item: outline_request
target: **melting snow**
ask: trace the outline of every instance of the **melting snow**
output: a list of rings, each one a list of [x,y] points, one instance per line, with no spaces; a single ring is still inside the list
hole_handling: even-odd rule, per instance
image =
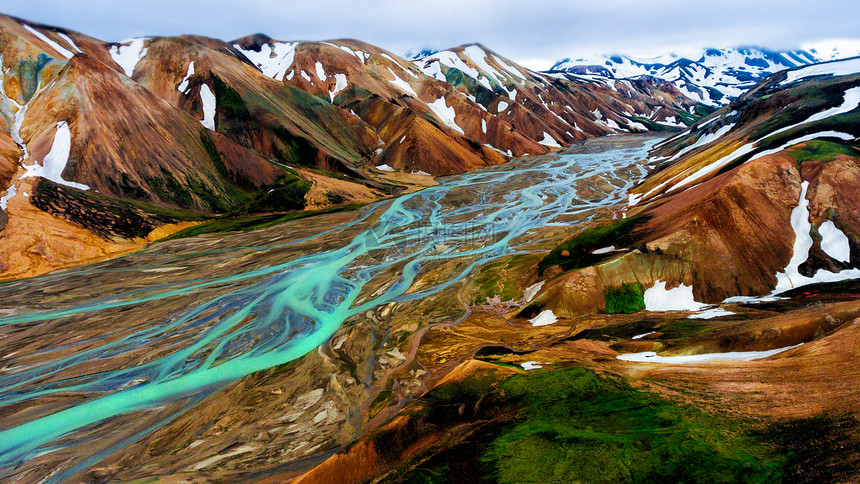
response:
[[[65,40],[73,49],[79,53],[82,53],[81,49],[77,46],[73,40],[65,34],[61,32],[56,32],[56,34]]]
[[[204,116],[203,120],[200,121],[203,126],[214,131],[215,129],[216,97],[207,84],[202,84],[200,90],[200,94]]]
[[[456,113],[453,106],[447,106],[446,101],[444,97],[441,97],[432,103],[427,104],[440,120],[452,129],[462,134],[465,134],[463,130],[456,124],[455,117]]]
[[[301,70],[300,75],[304,78],[309,82],[313,82],[311,80],[311,77],[303,70]]]
[[[793,209],[790,218],[791,226],[795,233],[795,239],[792,257],[784,271],[777,273],[777,285],[771,294],[773,295],[806,285],[822,282],[833,282],[850,279],[860,278],[860,269],[849,269],[834,273],[820,268],[812,277],[806,277],[799,273],[798,268],[807,260],[809,251],[814,243],[810,235],[811,225],[809,221],[808,201],[806,197],[809,181],[803,181],[801,187],[801,193],[798,206]]]
[[[711,308],[695,314],[688,316],[688,319],[709,319],[717,317],[726,316],[735,314],[733,312],[719,308]]]
[[[321,81],[325,81],[326,77],[326,73],[325,72],[322,63],[316,60],[315,64],[315,68],[316,74],[319,80]]]
[[[544,310],[534,318],[529,320],[533,326],[542,326],[552,324],[557,322],[557,318],[552,310]]]
[[[335,85],[332,91],[330,91],[330,99],[333,104],[334,99],[337,93],[341,91],[347,87],[347,79],[345,74],[335,74],[334,76],[336,81]]]
[[[675,356],[660,356],[653,352],[647,352],[627,354],[623,354],[615,357],[620,360],[635,362],[646,362],[672,364],[686,364],[707,362],[714,361],[750,361],[772,356],[797,347],[804,343],[796,345],[764,351],[713,353],[691,355]]]
[[[780,84],[787,84],[795,81],[801,79],[814,76],[826,75],[835,76],[848,75],[860,72],[860,58],[828,63],[817,64],[787,72],[787,79]]]
[[[396,170],[395,169],[386,164],[382,164],[377,166],[376,165],[376,169],[382,171],[390,172],[394,172]]]
[[[11,185],[7,188],[6,195],[0,197],[0,209],[5,210],[7,209],[7,203],[10,199],[16,195],[17,191],[17,187],[15,185]]]
[[[541,289],[545,283],[545,281],[541,281],[528,287],[524,292],[523,298],[526,303],[530,302]]]
[[[803,121],[780,129],[771,133],[766,137],[770,137],[782,132],[789,130],[801,125],[825,119],[837,115],[852,111],[860,105],[860,87],[855,87],[845,91],[843,97],[843,103],[840,105],[815,114]]]
[[[497,113],[501,113],[502,112],[507,108],[509,104],[508,103],[504,101],[500,101],[498,104],[497,111]]]
[[[43,158],[42,165],[36,164],[24,166],[26,173],[20,178],[35,177],[41,177],[52,181],[59,184],[83,190],[89,190],[88,186],[83,184],[64,180],[62,174],[67,164],[70,153],[71,143],[71,134],[67,121],[61,121],[56,124],[56,132],[50,152]]]
[[[828,220],[821,224],[818,231],[822,237],[821,248],[827,255],[838,261],[846,262],[850,262],[850,246],[848,237],[834,225],[832,221]]]
[[[405,92],[412,95],[412,96],[417,98],[418,96],[409,84],[405,81],[398,77],[396,73],[389,67],[388,69],[394,78],[394,80],[388,81],[393,84],[400,89]]]
[[[147,38],[137,38],[124,41],[122,43],[111,46],[109,52],[112,58],[123,70],[127,77],[132,77],[136,64],[146,55],[148,48],[144,48],[144,44]]]
[[[186,94],[187,94],[188,84],[189,79],[194,73],[194,61],[190,61],[187,72],[181,83],[177,86],[177,90]]]
[[[561,148],[561,146],[551,135],[544,131],[543,133],[544,135],[543,139],[538,143],[545,146],[559,148]]]
[[[58,52],[69,60],[74,54],[70,51],[61,46],[57,43],[50,39],[42,33],[27,24],[23,24],[24,28],[31,32]]]
[[[482,119],[481,122],[482,131],[485,135],[487,132],[487,125],[486,120]]]
[[[637,339],[640,339],[646,336],[657,333],[655,331],[645,333],[636,335],[631,338],[635,340]]]
[[[646,290],[644,294],[644,302],[648,311],[699,311],[709,306],[706,304],[700,303],[695,301],[693,295],[693,287],[682,284],[675,288],[671,289],[666,289],[666,282],[658,280],[654,285]]]
[[[295,51],[298,42],[275,42],[272,44],[267,44],[263,46],[259,52],[251,50],[243,50],[237,43],[232,46],[238,50],[247,58],[265,75],[279,81],[283,80],[285,74],[292,64],[294,59]]]
[[[542,365],[548,363],[544,363],[535,361],[528,361],[521,363],[521,367],[526,371],[543,368]]]
[[[669,159],[669,161],[677,160],[678,159],[685,154],[697,148],[720,138],[734,127],[734,123],[719,128],[716,132],[710,134],[706,134],[702,136],[692,145],[684,148]]]
[[[762,151],[751,157],[749,161],[751,161],[766,156],[777,153],[787,148],[797,144],[819,138],[828,137],[837,138],[849,141],[853,140],[856,138],[850,134],[834,131],[823,131],[821,132],[814,133],[797,138],[787,142],[777,148]]]
[[[616,249],[614,245],[612,246],[606,247],[598,249],[592,251],[592,254],[599,255],[613,252],[618,251],[623,251],[623,249]]]

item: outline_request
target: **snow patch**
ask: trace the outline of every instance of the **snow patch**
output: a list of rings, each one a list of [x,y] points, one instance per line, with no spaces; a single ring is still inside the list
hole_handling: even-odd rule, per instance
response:
[[[814,243],[810,234],[811,227],[808,208],[809,202],[806,198],[809,182],[804,180],[801,185],[801,192],[798,206],[792,210],[790,222],[795,234],[792,257],[784,271],[776,274],[777,284],[771,295],[775,295],[795,288],[811,284],[825,282],[835,282],[850,279],[860,278],[860,269],[848,269],[835,273],[820,268],[812,277],[807,277],[799,273],[798,268],[807,260],[809,251]]]
[[[144,43],[148,38],[143,37],[124,41],[118,44],[114,44],[109,51],[112,58],[123,70],[127,77],[131,77],[138,62],[146,55],[148,48],[144,48]]]
[[[326,73],[325,72],[322,63],[316,60],[315,64],[315,68],[316,74],[319,80],[321,81],[325,81],[326,77]]]
[[[654,285],[646,290],[644,294],[644,302],[648,311],[699,311],[709,306],[706,304],[700,303],[695,301],[693,295],[693,287],[682,284],[675,288],[671,289],[666,289],[666,281],[657,280]]]
[[[788,84],[800,79],[815,76],[837,76],[848,75],[860,72],[860,58],[850,59],[850,60],[835,62],[818,64],[787,72],[787,78],[780,84]]]
[[[65,40],[75,51],[79,53],[83,53],[81,49],[77,46],[73,40],[65,34],[61,32],[55,32],[58,36]]]
[[[541,369],[543,364],[549,364],[535,361],[527,361],[520,364],[520,365],[523,369],[523,370],[527,371],[535,369]]]
[[[712,318],[726,316],[735,314],[736,313],[720,308],[711,308],[695,314],[688,316],[688,319],[710,319]]]
[[[62,174],[67,164],[70,153],[71,143],[71,133],[67,121],[61,121],[56,124],[56,131],[50,152],[44,158],[41,165],[37,163],[24,166],[26,173],[21,176],[21,178],[34,177],[41,177],[59,184],[83,190],[89,190],[88,185],[64,180]]]
[[[10,199],[16,195],[17,191],[17,187],[14,185],[10,185],[6,191],[6,195],[0,197],[0,209],[5,210],[7,209],[7,203]]]
[[[527,303],[532,301],[532,300],[537,294],[544,285],[546,281],[541,281],[529,286],[524,292],[523,300]]]
[[[826,254],[836,260],[846,263],[850,261],[850,246],[848,237],[834,225],[832,221],[828,220],[821,224],[818,231],[822,237],[821,248]]]
[[[465,134],[463,130],[457,125],[455,119],[456,113],[453,106],[448,107],[444,97],[441,97],[432,103],[428,103],[428,105],[435,115],[445,124],[452,129],[462,134]]]
[[[188,84],[189,79],[194,73],[194,61],[190,61],[187,72],[181,83],[177,86],[177,90],[186,94],[187,94]]]
[[[504,101],[500,101],[498,104],[497,111],[497,113],[502,113],[509,105],[508,103]]]
[[[411,86],[405,81],[398,77],[396,73],[389,67],[388,69],[394,78],[394,80],[388,81],[403,91],[417,98],[418,96]]]
[[[533,326],[542,326],[552,324],[557,322],[557,318],[552,310],[544,310],[534,318],[529,320]]]
[[[23,27],[35,35],[67,59],[71,58],[74,54],[70,51],[61,46],[57,43],[50,39],[42,33],[27,24],[23,24]]]
[[[382,164],[375,167],[377,170],[389,172],[393,172],[396,170],[395,169],[386,164]]]
[[[714,361],[750,361],[769,357],[797,347],[804,343],[796,345],[763,351],[712,353],[677,356],[660,356],[653,352],[645,352],[619,355],[616,358],[624,361],[672,364],[686,364],[707,362]]]
[[[545,146],[557,148],[561,148],[561,146],[551,135],[544,131],[543,133],[544,135],[543,139],[538,143]]]
[[[215,129],[216,97],[207,84],[202,84],[200,90],[200,94],[204,116],[203,120],[200,121],[203,126],[214,131]]]
[[[240,51],[243,55],[265,75],[282,82],[285,74],[292,64],[294,59],[295,51],[298,42],[273,42],[275,43],[263,45],[259,52],[251,50],[244,50],[237,43],[232,46]],[[287,80],[291,79],[292,75]]]
[[[592,251],[592,254],[597,255],[605,254],[618,251],[624,251],[624,249],[616,249],[614,245],[612,246],[606,247],[598,249]]]
[[[635,340],[637,339],[640,339],[646,336],[657,333],[655,331],[645,333],[636,335],[631,338]]]
[[[334,99],[337,94],[338,93],[347,87],[347,79],[345,74],[335,74],[334,77],[336,82],[334,88],[330,92],[330,99],[333,104]]]

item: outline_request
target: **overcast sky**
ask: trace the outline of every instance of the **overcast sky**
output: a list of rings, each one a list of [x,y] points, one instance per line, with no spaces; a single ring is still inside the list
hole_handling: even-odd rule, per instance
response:
[[[144,0],[140,1],[59,0],[27,0],[6,4],[1,12],[46,24],[61,26],[111,42],[142,35],[198,34],[229,40],[259,31],[280,40],[320,40],[340,38],[357,38],[400,54],[411,48],[430,47],[439,49],[477,41],[509,58],[538,70],[564,57],[577,57],[602,53],[620,53],[637,56],[654,56],[673,51],[682,53],[693,48],[754,45],[786,50],[819,40],[860,38],[860,0],[795,0],[773,1],[725,0],[577,0],[573,1],[449,0],[385,0],[381,1],[303,0],[299,2],[271,0]]]

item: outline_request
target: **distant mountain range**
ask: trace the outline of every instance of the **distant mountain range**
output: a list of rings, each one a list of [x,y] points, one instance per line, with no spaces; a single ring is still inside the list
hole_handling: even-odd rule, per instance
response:
[[[754,47],[718,49],[705,49],[695,55],[680,56],[673,54],[647,59],[621,55],[610,55],[581,58],[567,58],[557,62],[549,71],[614,79],[636,79],[649,77],[671,82],[689,98],[710,106],[721,106],[738,97],[761,80],[776,72],[795,67],[860,55],[860,43],[846,42],[841,44],[812,46],[806,50],[776,51]]]
[[[477,43],[438,52],[424,51],[413,62],[362,41],[345,39],[322,42],[280,41],[259,33],[230,41],[196,36],[144,37],[111,43],[62,28],[0,15],[0,279],[52,269],[72,256],[55,257],[52,253],[84,254],[83,248],[116,240],[140,239],[162,225],[216,216],[315,209],[368,202],[434,183],[430,175],[449,175],[504,162],[514,156],[547,154],[592,136],[686,127],[707,114],[670,83],[657,79],[598,81],[533,72]],[[33,226],[52,227],[42,235],[33,238]],[[104,257],[108,248],[92,255]]]

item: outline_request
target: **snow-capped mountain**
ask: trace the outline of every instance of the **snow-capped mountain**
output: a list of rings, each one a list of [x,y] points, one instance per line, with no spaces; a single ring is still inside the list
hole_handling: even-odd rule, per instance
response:
[[[549,71],[593,75],[617,79],[626,79],[650,76],[671,82],[683,93],[692,99],[713,106],[723,105],[736,98],[767,76],[782,70],[837,59],[849,57],[860,54],[860,43],[845,42],[838,44],[818,44],[806,50],[776,51],[753,47],[718,49],[706,49],[697,54],[682,56],[670,54],[654,58],[639,58],[621,55],[599,56],[587,58],[563,59],[555,64]]]
[[[416,48],[410,49],[405,52],[403,56],[404,58],[409,60],[413,60],[432,55],[439,51],[430,47],[423,47],[421,48]]]

